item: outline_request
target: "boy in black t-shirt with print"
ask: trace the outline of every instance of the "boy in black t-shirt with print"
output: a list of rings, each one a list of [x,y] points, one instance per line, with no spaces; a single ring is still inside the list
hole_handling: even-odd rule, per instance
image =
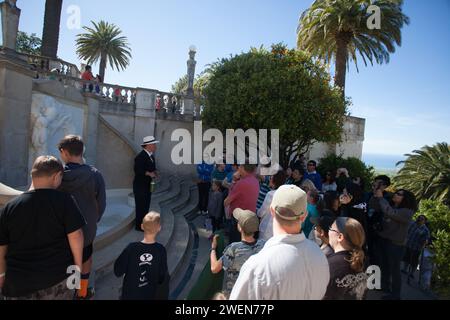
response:
[[[168,299],[168,283],[169,277],[167,263],[167,255],[164,246],[156,242],[156,237],[161,229],[160,218],[160,214],[155,212],[150,212],[144,218],[142,224],[142,230],[144,230],[144,239],[140,242],[130,243],[124,250],[115,262],[114,267],[114,272],[117,277],[121,277],[124,275],[121,300],[158,300]]]

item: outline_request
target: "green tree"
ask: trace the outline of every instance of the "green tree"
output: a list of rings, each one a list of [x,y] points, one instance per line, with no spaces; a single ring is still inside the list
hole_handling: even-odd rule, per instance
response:
[[[129,65],[131,56],[131,50],[126,37],[121,35],[122,31],[116,25],[103,21],[98,23],[91,21],[93,25],[93,28],[85,26],[82,28],[88,32],[77,35],[76,45],[79,58],[86,60],[89,65],[100,61],[99,70],[99,74],[104,81],[106,68],[108,61],[112,69],[123,70]]]
[[[306,151],[314,141],[327,142],[340,142],[342,129],[347,104],[342,98],[340,91],[330,86],[330,77],[323,65],[313,59],[306,53],[295,50],[288,50],[283,44],[273,45],[271,51],[262,48],[258,49],[252,49],[248,52],[222,59],[210,66],[210,77],[204,89],[205,100],[205,107],[202,118],[207,126],[217,128],[223,131],[227,129],[279,129],[280,164],[287,167],[290,156]]]
[[[62,6],[63,0],[46,0],[45,7],[44,24],[42,38],[42,45],[41,52],[42,56],[53,58],[57,58],[58,44],[59,40],[60,26],[60,22]]]
[[[422,214],[427,217],[432,239],[431,248],[434,254],[433,259],[436,267],[433,273],[433,277],[432,282],[434,290],[448,300],[450,297],[450,219],[450,208],[437,200],[422,200],[419,205],[419,210],[416,216]]]
[[[207,70],[197,76],[194,80],[194,91],[195,103],[198,105],[204,105],[204,89],[209,81],[210,75],[207,68]],[[188,87],[188,74],[182,76],[179,80],[172,85],[171,92],[172,93],[180,95],[186,95]]]
[[[17,35],[16,47],[16,51],[19,52],[27,54],[36,55],[40,55],[42,42],[40,38],[35,35],[37,34],[33,33],[29,35],[27,33],[19,31]]]
[[[330,154],[324,157],[319,160],[319,164],[317,170],[324,178],[327,172],[329,172],[336,174],[336,170],[340,168],[346,168],[350,176],[354,178],[359,177],[363,180],[365,190],[369,190],[371,184],[374,177],[374,168],[365,164],[364,162],[357,158],[353,157],[344,158],[339,155]]]
[[[389,61],[389,54],[395,52],[395,44],[401,46],[401,29],[404,24],[409,24],[409,18],[402,11],[403,0],[317,0],[300,16],[297,39],[298,48],[307,51],[329,63],[333,61],[335,65],[335,84],[345,90],[345,79],[349,61],[353,60],[358,71],[357,56],[358,52],[366,66],[368,60],[372,66],[374,61],[379,64]],[[381,28],[368,29],[367,23],[372,14],[368,9],[370,5],[375,5],[380,8],[381,16]]]
[[[438,200],[450,205],[450,147],[446,142],[441,142],[431,147],[427,145],[420,150],[414,150],[412,154],[406,154],[407,159],[397,164],[403,166],[394,178],[394,183],[397,188],[403,188],[409,190],[415,194],[418,199],[427,199]]]

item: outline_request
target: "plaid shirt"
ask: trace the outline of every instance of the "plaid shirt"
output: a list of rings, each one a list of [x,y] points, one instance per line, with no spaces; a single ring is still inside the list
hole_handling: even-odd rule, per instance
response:
[[[430,233],[426,225],[420,225],[416,223],[414,223],[409,227],[408,231],[407,242],[406,246],[411,250],[417,251],[421,251],[421,250],[425,244],[425,243],[430,237]]]

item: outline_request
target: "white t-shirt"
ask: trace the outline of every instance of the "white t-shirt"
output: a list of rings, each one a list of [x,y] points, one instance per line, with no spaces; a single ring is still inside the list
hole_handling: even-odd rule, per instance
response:
[[[267,193],[264,201],[260,208],[257,212],[257,216],[261,219],[259,226],[259,239],[262,239],[266,241],[273,236],[273,218],[270,212],[270,207],[273,197],[275,190],[272,190]]]
[[[257,254],[250,257],[242,267],[239,276],[231,293],[230,300],[320,300],[325,295],[330,276],[328,262],[324,254],[316,244],[306,239],[304,233],[277,235],[268,240],[262,250]]]

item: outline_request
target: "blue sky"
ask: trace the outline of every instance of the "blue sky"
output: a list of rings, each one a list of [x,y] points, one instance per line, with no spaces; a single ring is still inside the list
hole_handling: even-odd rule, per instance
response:
[[[131,65],[122,73],[107,69],[106,82],[116,84],[151,88],[168,91],[173,83],[186,72],[187,50],[192,43],[197,47],[197,73],[201,72],[206,65],[220,58],[245,51],[251,47],[268,46],[273,43],[283,42],[293,48],[296,43],[296,31],[299,15],[311,4],[313,0],[198,0],[194,1],[178,0],[135,0],[126,2],[99,0],[64,0],[58,57],[79,64],[75,51],[75,37],[81,30],[67,29],[67,21],[70,16],[66,11],[70,5],[80,6],[81,14],[81,24],[86,25],[102,19],[117,24],[129,39],[133,55]],[[389,64],[364,67],[361,60],[359,74],[352,65],[347,76],[346,94],[352,99],[351,113],[355,116],[366,118],[366,137],[363,153],[401,155],[428,144],[450,140],[450,0],[405,0],[404,11],[411,18],[411,24],[403,28],[403,43],[391,57]],[[41,36],[45,4],[45,0],[19,0],[17,4],[22,10],[19,30],[29,33],[33,32]]]

